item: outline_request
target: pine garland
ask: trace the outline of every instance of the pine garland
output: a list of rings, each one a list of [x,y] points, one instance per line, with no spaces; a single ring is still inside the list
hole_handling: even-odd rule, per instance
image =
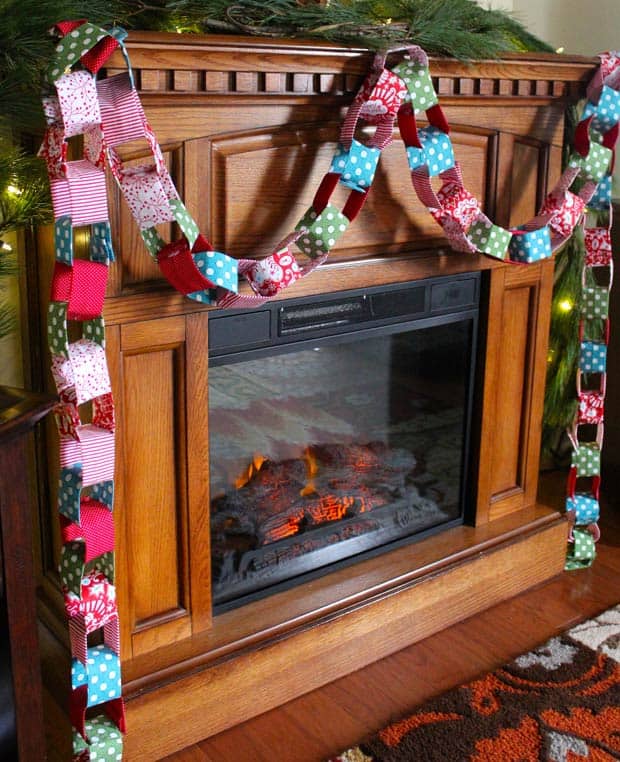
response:
[[[505,12],[481,8],[472,0],[332,0],[325,5],[310,2],[306,4],[293,0],[235,0],[155,0],[151,3],[134,0],[128,2],[97,0],[0,0],[0,123],[27,130],[42,126],[41,110],[37,102],[44,63],[52,54],[52,41],[47,32],[56,21],[65,18],[87,18],[97,25],[116,24],[132,29],[196,32],[227,32],[274,36],[315,38],[374,48],[410,41],[420,45],[430,53],[464,59],[498,57],[502,52],[520,50],[550,51],[550,47],[532,35],[514,18]]]
[[[17,324],[17,316],[15,308],[6,301],[4,294],[3,280],[9,276],[13,276],[17,274],[17,268],[14,255],[12,252],[0,248],[0,340],[15,331]]]
[[[45,223],[51,220],[51,211],[49,197],[49,187],[41,161],[34,157],[26,155],[14,146],[7,137],[0,139],[0,339],[16,330],[17,318],[14,308],[7,303],[4,297],[2,282],[6,277],[17,275],[17,268],[15,255],[3,239],[9,232],[32,225]]]
[[[195,32],[222,31],[270,36],[317,38],[374,48],[406,42],[416,42],[430,54],[450,56],[463,59],[496,57],[503,52],[518,50],[550,51],[552,48],[528,32],[514,17],[503,11],[483,9],[473,0],[331,0],[323,5],[313,2],[303,3],[296,0],[237,0],[231,4],[230,0],[172,0],[148,6],[128,20],[129,24],[141,23],[143,27]]]
[[[35,157],[27,155],[16,147],[6,138],[0,138],[0,240],[8,232],[31,225],[42,224],[50,220],[49,187],[43,163]]]
[[[564,248],[556,254],[554,289],[552,303],[552,313],[549,343],[547,377],[544,406],[542,446],[544,455],[560,462],[569,451],[568,443],[563,437],[563,433],[572,421],[576,410],[575,381],[579,359],[579,336],[581,283],[585,254],[585,247],[582,230],[578,227]]]
[[[54,42],[48,31],[59,19],[88,17],[95,23],[109,23],[122,14],[127,4],[118,1],[92,0],[76,2],[72,0],[43,0],[39,3],[34,0],[0,0],[0,127],[7,127],[19,131],[32,131],[43,127],[43,117],[40,105],[40,93],[43,71],[53,52]]]

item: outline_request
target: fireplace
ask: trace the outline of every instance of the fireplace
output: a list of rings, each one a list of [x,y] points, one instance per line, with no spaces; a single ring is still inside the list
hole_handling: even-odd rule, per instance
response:
[[[212,579],[215,612],[223,610],[341,566],[464,522],[467,508],[468,447],[474,380],[480,274],[470,274],[335,294],[318,299],[281,301],[255,311],[213,313],[209,321],[209,407]]]
[[[123,692],[127,705],[126,759],[159,759],[371,663],[561,573],[564,565],[566,525],[557,507],[537,500],[539,452],[554,262],[512,268],[482,256],[450,252],[438,226],[412,195],[411,180],[398,139],[383,154],[374,189],[362,212],[340,240],[329,261],[286,293],[327,306],[320,322],[348,320],[317,334],[310,330],[290,334],[305,313],[285,313],[278,334],[279,309],[304,303],[283,301],[252,313],[240,313],[222,330],[216,322],[227,316],[173,293],[145,253],[125,204],[114,194],[110,211],[118,259],[110,272],[105,309],[106,348],[117,409],[115,522],[117,535],[116,578],[122,632]],[[370,329],[444,316],[476,304],[457,293],[470,288],[473,270],[481,276],[479,367],[475,381],[476,411],[469,441],[472,467],[463,486],[463,517],[447,525],[388,543],[389,553],[371,549],[293,577],[316,574],[306,585],[281,580],[259,590],[212,597],[209,474],[208,394],[211,380],[227,365],[242,370],[245,351],[284,360],[291,336],[319,355],[360,325],[361,302],[342,302],[344,289],[362,289],[368,299],[392,283],[403,287],[374,303]],[[198,211],[198,224],[227,255],[266,254],[283,239],[308,207],[337,145],[342,110],[349,104],[372,63],[372,53],[309,41],[131,32],[129,44],[145,110],[188,208]],[[560,173],[566,104],[582,96],[594,70],[595,60],[516,56],[495,61],[433,60],[432,65],[466,183],[491,219],[506,228],[534,215]],[[69,670],[64,606],[58,580],[56,471],[40,479],[37,563],[42,646],[47,687],[61,707],[67,697],[63,677]],[[34,316],[49,288],[54,262],[53,231],[45,228],[29,250],[28,287]],[[213,464],[214,477],[227,487],[246,472],[255,455],[278,462],[303,455],[307,446],[354,445],[353,438],[311,439],[295,452],[271,453],[263,443],[251,444],[229,471]],[[33,378],[47,375],[45,328],[29,321]],[[403,446],[391,434],[382,440],[365,432],[356,442],[363,448],[379,441],[391,452]],[[411,292],[430,278],[438,279],[413,309]],[[345,379],[359,411],[358,379],[351,371]],[[52,434],[37,462],[46,475]],[[429,462],[415,452],[414,480]],[[109,72],[125,68],[122,56],[115,54]],[[312,529],[307,518],[298,537],[307,539]],[[249,397],[242,395],[239,415],[245,414]],[[246,385],[256,389],[258,380],[250,376]],[[205,350],[211,331],[211,358]],[[221,432],[210,441],[228,441]]]

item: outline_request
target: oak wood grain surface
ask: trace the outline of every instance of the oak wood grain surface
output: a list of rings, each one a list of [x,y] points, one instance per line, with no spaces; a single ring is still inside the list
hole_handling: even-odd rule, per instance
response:
[[[173,292],[147,254],[117,190],[111,188],[110,214],[117,260],[111,268],[104,314],[108,329],[107,351],[118,420],[116,487],[117,570],[124,685],[130,723],[126,741],[127,759],[152,759],[188,745],[386,655],[559,573],[566,529],[557,507],[535,502],[552,269],[552,262],[527,268],[509,267],[485,257],[454,253],[412,192],[402,141],[397,137],[385,152],[367,207],[335,247],[329,262],[282,296],[297,297],[481,270],[485,297],[480,316],[486,332],[475,439],[477,496],[470,503],[474,523],[391,553],[232,612],[212,617],[210,602],[208,458],[208,309]],[[338,140],[338,124],[369,66],[369,51],[326,44],[249,38],[131,33],[129,48],[144,107],[181,196],[215,249],[239,256],[264,257],[308,207]],[[510,55],[501,61],[459,62],[434,58],[430,67],[446,113],[467,186],[477,194],[485,211],[500,225],[520,223],[533,214],[559,174],[565,106],[581,94],[594,69],[593,59]],[[56,442],[51,428],[42,466],[49,465],[49,484],[42,491],[40,593],[44,656],[51,690],[69,651],[57,573],[59,542],[54,500]],[[38,236],[35,292],[44,315],[54,257],[53,234],[44,228]],[[123,146],[123,155],[133,163],[147,160],[144,144]],[[284,671],[286,679],[258,688],[270,669]],[[116,55],[106,74],[125,69]],[[76,255],[83,256],[86,238],[76,237]],[[161,230],[166,239],[179,233],[172,224]],[[358,641],[356,650],[342,648],[349,636]],[[41,320],[37,345],[45,345],[45,329]],[[256,693],[241,690],[246,682]]]
[[[620,601],[620,512],[603,499],[602,535],[595,564],[589,570],[567,573],[500,604],[367,667],[251,720],[166,758],[166,762],[285,762],[319,762],[356,743],[430,698],[495,668],[582,620],[595,615]],[[542,486],[550,501],[561,499],[564,488],[564,473],[553,473],[544,477]]]

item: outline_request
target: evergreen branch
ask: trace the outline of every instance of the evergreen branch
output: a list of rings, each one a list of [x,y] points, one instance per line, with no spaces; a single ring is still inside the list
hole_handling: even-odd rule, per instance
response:
[[[38,99],[43,70],[53,53],[53,40],[47,32],[59,19],[86,18],[98,25],[115,24],[137,29],[195,32],[223,31],[258,35],[315,38],[376,48],[392,44],[414,43],[422,46],[430,53],[466,59],[496,57],[506,50],[551,50],[548,46],[529,33],[516,19],[505,12],[481,8],[472,0],[332,0],[326,6],[315,3],[301,4],[294,0],[237,0],[233,3],[228,0],[111,0],[43,0],[36,2],[25,0],[0,0],[0,124],[26,130],[41,130],[43,123]]]
[[[585,253],[585,246],[582,229],[577,227],[565,247],[556,256],[555,279],[551,311],[552,318],[549,343],[547,378],[545,392],[542,441],[543,451],[552,454],[552,444],[557,438],[558,433],[567,428],[573,420],[577,404],[575,393],[575,383],[580,353],[579,330],[581,307],[581,282]]]
[[[186,31],[232,30],[256,35],[316,38],[374,47],[407,42],[418,44],[432,54],[447,55],[465,59],[495,57],[506,51],[523,50],[551,51],[550,47],[531,34],[513,17],[503,11],[484,9],[471,0],[335,0],[323,6],[316,3],[301,4],[294,0],[271,0],[268,4],[260,0],[237,0],[233,4],[228,0],[170,0],[156,7],[150,6],[130,19],[130,25],[141,24],[143,28],[175,29]]]
[[[14,276],[18,274],[18,266],[14,255],[10,252],[6,252],[0,249],[0,280],[10,276]]]
[[[0,237],[10,231],[24,227],[49,222],[51,218],[51,208],[48,181],[45,172],[45,164],[38,158],[26,155],[14,146],[6,139],[0,139]]]
[[[16,310],[11,306],[5,303],[0,303],[0,338],[3,338],[16,330],[18,323]]]

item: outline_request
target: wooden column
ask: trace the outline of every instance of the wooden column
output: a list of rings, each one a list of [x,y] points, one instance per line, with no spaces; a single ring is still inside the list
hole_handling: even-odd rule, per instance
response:
[[[607,364],[608,381],[605,408],[605,436],[602,455],[602,489],[610,504],[620,508],[620,492],[618,488],[618,474],[620,470],[620,284],[616,281],[612,288],[610,299],[610,317],[611,325]],[[612,245],[616,269],[620,264],[620,200],[613,203],[614,224],[612,230]]]
[[[29,487],[28,435],[36,424],[52,407],[52,399],[48,396],[36,395],[6,387],[0,387],[0,532],[1,536],[0,603],[6,606],[8,626],[8,644],[12,684],[5,687],[14,705],[14,719],[16,730],[16,750],[22,762],[38,762],[45,759],[40,666],[35,599],[35,581],[32,534],[32,494]],[[7,760],[13,758],[7,741],[7,747],[0,746],[0,756]],[[0,707],[1,714],[10,714],[10,704]],[[0,680],[7,679],[8,675],[0,673]]]

